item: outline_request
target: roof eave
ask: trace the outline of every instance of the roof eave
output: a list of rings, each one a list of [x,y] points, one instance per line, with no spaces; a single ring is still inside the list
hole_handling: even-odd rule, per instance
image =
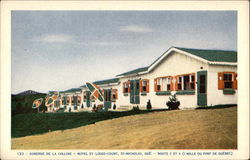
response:
[[[239,64],[236,62],[219,62],[213,61],[209,61],[208,64],[213,65],[225,65],[236,66]]]
[[[100,87],[113,86],[119,85],[121,83],[118,82],[114,82],[116,83],[110,83],[98,85]]]
[[[147,71],[143,71],[143,72],[136,73],[125,75],[119,75],[115,77],[120,78],[132,77],[142,75],[148,73],[149,73],[148,69]]]

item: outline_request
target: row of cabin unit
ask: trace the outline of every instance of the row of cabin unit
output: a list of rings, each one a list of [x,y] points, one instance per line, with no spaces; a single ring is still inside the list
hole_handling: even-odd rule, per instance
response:
[[[179,108],[183,109],[187,108],[195,108],[199,106],[211,106],[225,104],[237,104],[237,52],[232,51],[210,50],[206,50],[192,49],[172,47],[162,55],[148,67],[141,68],[124,73],[119,75],[115,78],[106,80],[93,82],[101,88],[104,96],[104,102],[101,102],[93,97],[87,89],[85,85],[77,89],[79,90],[60,93],[60,97],[58,101],[57,107],[65,108],[65,111],[78,111],[91,110],[95,106],[103,105],[107,110],[126,110],[130,109],[134,106],[137,106],[141,109],[146,109],[147,102],[150,100],[153,109],[167,108],[166,103],[171,95],[176,94],[180,104]]]

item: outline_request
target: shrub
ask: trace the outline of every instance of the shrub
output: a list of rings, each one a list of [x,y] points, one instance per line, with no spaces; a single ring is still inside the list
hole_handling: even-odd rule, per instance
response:
[[[176,94],[172,95],[169,97],[169,101],[165,104],[168,106],[169,110],[172,110],[179,109],[179,107],[180,103],[176,97]]]
[[[139,106],[133,106],[132,111],[140,111]]]
[[[116,110],[116,104],[113,105],[113,110]]]
[[[96,104],[95,103],[92,109],[92,112],[97,112]]]
[[[148,100],[146,108],[149,110],[153,108],[152,107],[150,100]]]
[[[96,111],[100,111],[103,110],[104,105],[102,104],[98,104],[100,105],[97,105]]]

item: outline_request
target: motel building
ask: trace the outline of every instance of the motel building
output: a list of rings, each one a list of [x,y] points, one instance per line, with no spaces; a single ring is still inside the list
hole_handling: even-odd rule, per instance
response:
[[[81,88],[73,88],[62,92],[58,92],[60,93],[60,101],[59,106],[60,104],[59,108],[63,109],[66,112],[74,112],[83,111],[82,101],[83,97],[82,96],[82,92]]]
[[[95,106],[102,105],[107,110],[115,110],[119,111],[131,109],[133,106],[137,106],[141,109],[146,109],[147,102],[150,100],[153,109],[158,109],[167,108],[166,103],[171,95],[176,94],[177,99],[180,101],[179,109],[190,109],[202,106],[208,106],[231,104],[237,104],[237,52],[233,51],[193,49],[187,48],[171,47],[152,63],[149,66],[140,68],[117,75],[115,78],[100,81],[92,82],[100,87],[104,97],[104,102],[101,102],[93,97],[84,84],[75,91],[73,90],[69,92],[60,92],[61,102],[61,108],[64,107],[67,112],[70,107],[72,112],[75,111],[91,110]]]

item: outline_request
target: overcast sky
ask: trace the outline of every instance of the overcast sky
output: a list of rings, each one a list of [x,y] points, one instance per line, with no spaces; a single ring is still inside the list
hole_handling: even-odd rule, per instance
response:
[[[12,11],[12,18],[11,22],[12,30],[12,45],[11,49],[12,59],[12,93],[18,93],[22,91],[31,89],[40,92],[47,92],[50,90],[64,90],[81,86],[87,81],[92,81],[106,79],[115,77],[115,75],[140,67],[148,66],[150,64],[171,46],[175,46],[191,48],[237,50],[237,12],[229,11],[225,12],[219,11],[149,11]]]

